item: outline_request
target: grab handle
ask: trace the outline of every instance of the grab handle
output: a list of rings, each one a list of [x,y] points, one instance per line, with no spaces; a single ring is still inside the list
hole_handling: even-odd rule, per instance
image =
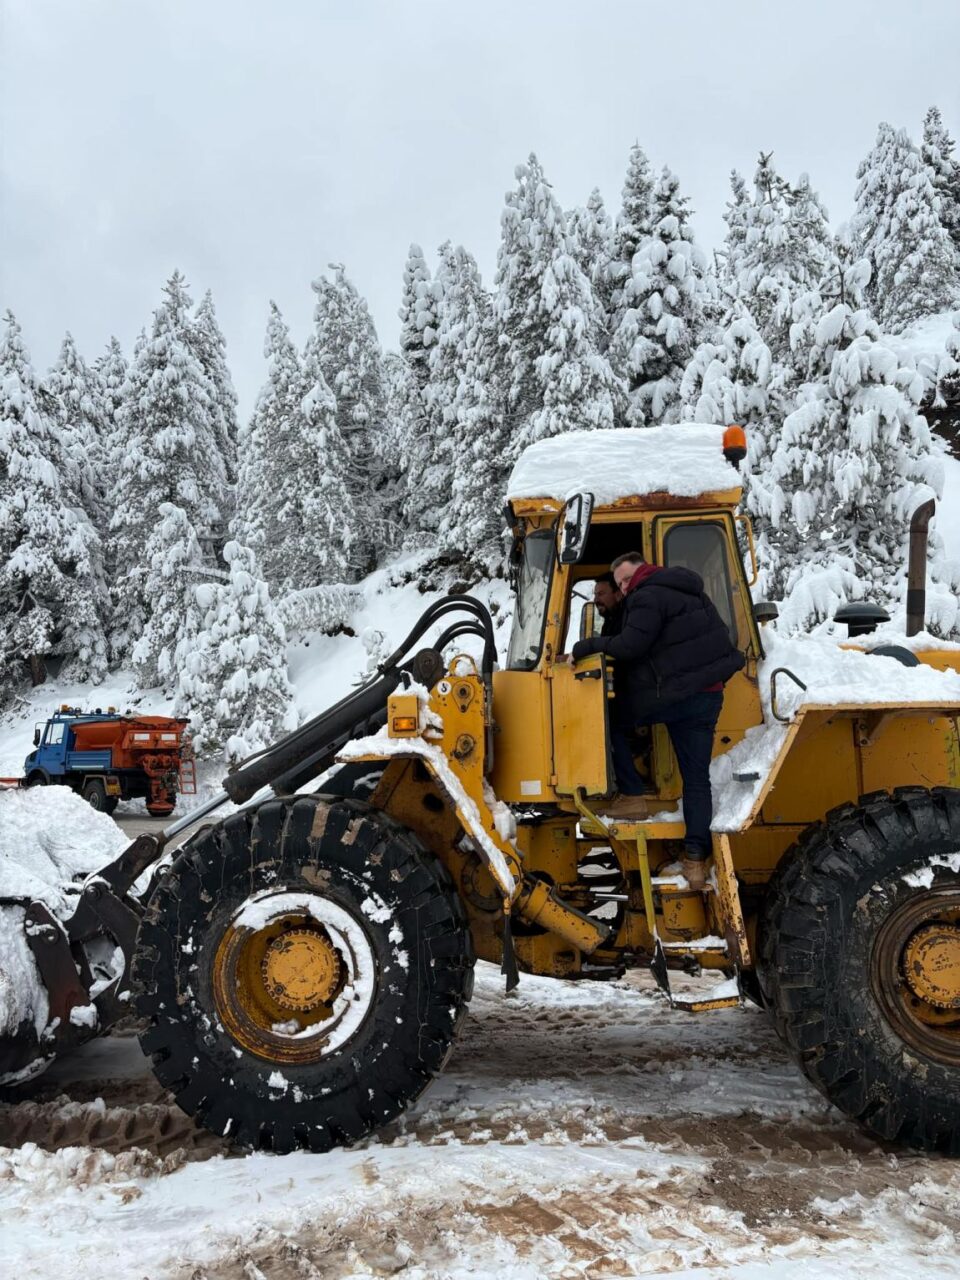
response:
[[[792,717],[781,715],[779,711],[777,701],[776,678],[781,674],[785,675],[804,692],[808,686],[786,667],[779,667],[772,672],[770,678],[770,700],[772,713],[776,719],[782,723],[790,723]]]

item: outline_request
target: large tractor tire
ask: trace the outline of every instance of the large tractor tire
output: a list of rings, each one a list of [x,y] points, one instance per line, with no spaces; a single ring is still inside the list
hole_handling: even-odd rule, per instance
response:
[[[960,1154],[960,790],[910,788],[875,795],[829,813],[825,822],[810,829],[784,857],[770,885],[760,929],[759,976],[766,1005],[805,1075],[832,1103],[879,1138],[918,1148]]]
[[[267,802],[197,834],[160,878],[147,904],[134,959],[133,984],[139,1013],[150,1021],[140,1043],[153,1058],[154,1071],[182,1108],[210,1129],[248,1147],[284,1152],[299,1148],[321,1151],[353,1142],[397,1117],[444,1065],[472,994],[474,957],[466,917],[449,875],[408,830],[359,802],[308,795]]]

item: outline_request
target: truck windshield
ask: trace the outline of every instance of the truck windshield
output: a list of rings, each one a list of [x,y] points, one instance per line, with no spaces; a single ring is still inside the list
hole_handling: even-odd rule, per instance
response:
[[[543,530],[528,535],[524,542],[507,663],[509,669],[530,670],[536,665],[541,652],[549,591],[555,557],[555,543],[553,530]]]

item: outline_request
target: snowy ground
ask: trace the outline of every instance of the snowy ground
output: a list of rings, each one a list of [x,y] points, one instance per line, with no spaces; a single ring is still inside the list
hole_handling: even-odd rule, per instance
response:
[[[5,1226],[0,1275],[48,1277],[51,1257],[69,1258],[73,1279],[288,1280],[326,1276],[501,1277],[693,1276],[866,1277],[881,1271],[923,1279],[950,1275],[960,1247],[960,1164],[882,1149],[838,1117],[788,1062],[764,1015],[752,1008],[701,1015],[670,1013],[641,978],[605,985],[524,979],[509,999],[495,970],[481,965],[471,1015],[448,1068],[408,1116],[374,1142],[324,1156],[235,1156],[194,1128],[163,1098],[129,1034],[98,1042],[48,1073],[32,1100],[0,1110],[0,1208]]]

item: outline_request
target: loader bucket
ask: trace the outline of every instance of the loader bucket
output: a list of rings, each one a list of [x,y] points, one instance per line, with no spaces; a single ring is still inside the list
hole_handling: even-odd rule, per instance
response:
[[[156,859],[162,845],[156,837],[142,836],[105,864],[101,860],[122,844],[123,836],[106,815],[93,816],[85,802],[68,788],[52,787],[4,794],[0,819],[0,973],[0,1087],[20,1086],[43,1072],[56,1057],[103,1032],[127,1013],[127,976],[140,918],[139,904],[128,892],[137,876]],[[88,842],[77,851],[63,832],[81,830]],[[35,896],[3,892],[17,886],[34,891]]]

